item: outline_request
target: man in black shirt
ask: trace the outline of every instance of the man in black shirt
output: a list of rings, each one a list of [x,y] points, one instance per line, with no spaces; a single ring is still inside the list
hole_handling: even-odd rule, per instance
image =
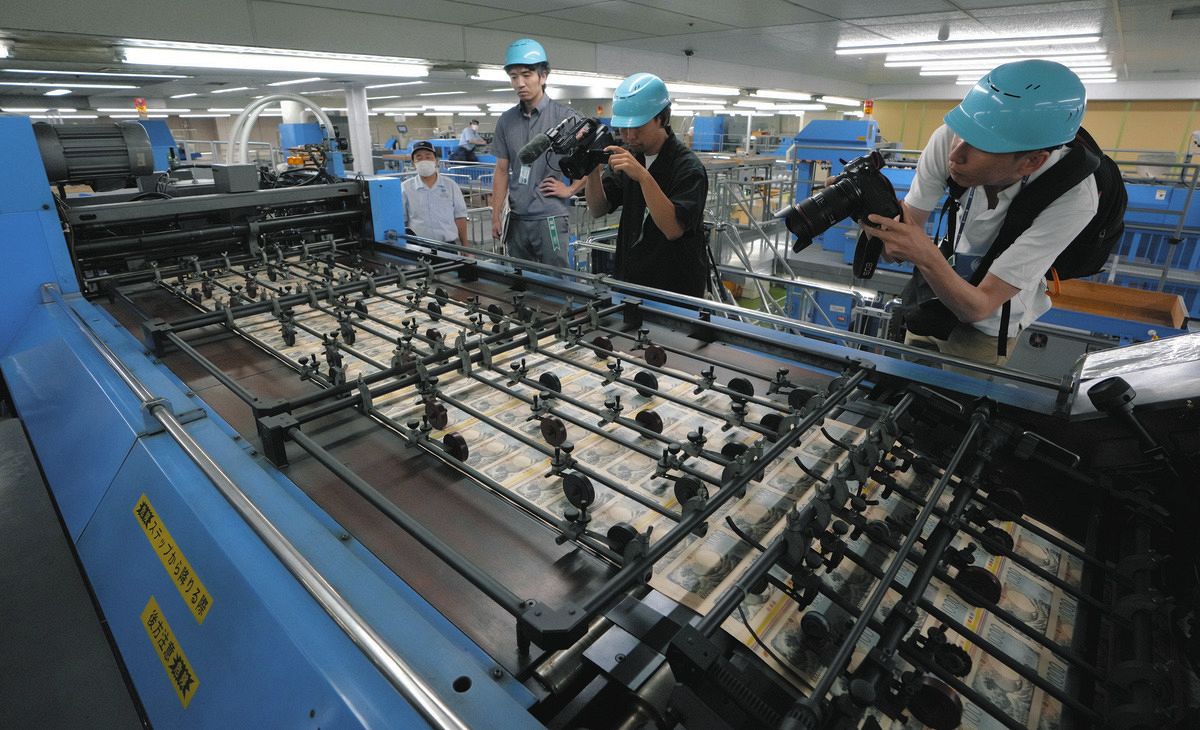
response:
[[[665,82],[650,73],[637,73],[625,79],[614,93],[611,126],[618,130],[626,147],[612,146],[606,149],[613,153],[604,172],[599,167],[586,178],[586,198],[592,217],[600,217],[622,207],[617,242],[616,263],[618,279],[696,297],[704,296],[708,270],[703,216],[708,187],[707,172],[695,154],[676,138],[670,127],[670,100]]]

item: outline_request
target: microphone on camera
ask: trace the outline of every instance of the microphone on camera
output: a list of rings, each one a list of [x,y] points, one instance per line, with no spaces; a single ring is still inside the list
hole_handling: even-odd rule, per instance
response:
[[[551,138],[544,133],[539,133],[520,149],[518,156],[520,160],[523,164],[529,164],[533,162],[549,148],[552,142]]]

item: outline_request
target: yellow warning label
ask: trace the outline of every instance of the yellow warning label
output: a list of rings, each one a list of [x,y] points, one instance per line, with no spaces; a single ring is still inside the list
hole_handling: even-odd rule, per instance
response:
[[[199,681],[152,594],[141,616],[141,620],[156,653],[168,675],[169,680],[174,688],[184,708],[187,708],[198,687]]]
[[[142,494],[136,503],[133,512],[143,531],[174,585],[198,622],[202,624],[212,606],[213,598],[186,558],[146,496]]]

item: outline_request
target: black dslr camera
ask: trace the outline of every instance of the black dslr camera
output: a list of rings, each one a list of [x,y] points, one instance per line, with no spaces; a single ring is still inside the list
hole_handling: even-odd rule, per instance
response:
[[[564,175],[574,180],[582,179],[599,165],[607,161],[612,154],[604,149],[616,143],[609,128],[595,118],[571,119],[564,120],[548,131],[535,137],[520,151],[519,156],[522,162],[528,164],[547,150],[562,156],[559,161],[559,168]]]
[[[866,219],[871,212],[891,219],[902,213],[892,183],[880,171],[886,162],[877,150],[845,164],[843,172],[834,178],[834,182],[806,200],[800,201],[776,214],[797,238],[793,245],[793,251],[798,253],[812,243],[812,239],[846,217],[869,226],[875,226]],[[853,267],[855,276],[859,278],[870,278],[874,273],[884,243],[877,238],[860,235],[855,252]]]

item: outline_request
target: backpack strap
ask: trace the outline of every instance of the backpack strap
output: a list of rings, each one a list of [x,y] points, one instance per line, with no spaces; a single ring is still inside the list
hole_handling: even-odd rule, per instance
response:
[[[1093,174],[1099,166],[1100,158],[1080,144],[1072,144],[1065,156],[1022,189],[1012,201],[997,236],[968,281],[974,286],[978,286],[983,280],[994,261],[1016,241],[1032,225],[1034,221],[1050,204]],[[1001,313],[1001,326],[998,334],[997,353],[1003,357],[1007,352],[1007,336],[1011,306],[1010,302],[1004,302]]]

